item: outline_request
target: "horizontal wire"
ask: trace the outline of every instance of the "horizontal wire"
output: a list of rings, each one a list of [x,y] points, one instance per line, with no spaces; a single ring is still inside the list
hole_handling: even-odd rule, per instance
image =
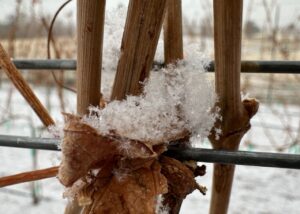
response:
[[[289,74],[300,74],[300,61],[242,61],[241,66],[241,73],[268,73]],[[44,60],[40,59],[36,60],[26,59],[27,60],[14,59],[13,61],[18,69],[31,70],[76,70],[76,60]],[[207,65],[206,69],[210,72],[214,72],[215,68],[214,61],[210,61]],[[154,66],[162,67],[165,64],[157,62],[154,62]]]
[[[211,149],[191,148],[178,148],[174,146],[170,145],[167,152],[164,153],[164,155],[169,156],[175,158],[179,160],[192,160],[201,162],[218,163],[225,164],[244,165],[253,166],[270,167],[283,168],[300,169],[300,155],[291,154],[275,153],[258,152],[236,151],[215,150]],[[0,135],[0,146],[23,148],[34,149],[49,150],[56,151],[60,151],[60,148],[58,146],[61,141],[57,139],[43,138],[35,138],[15,136]]]

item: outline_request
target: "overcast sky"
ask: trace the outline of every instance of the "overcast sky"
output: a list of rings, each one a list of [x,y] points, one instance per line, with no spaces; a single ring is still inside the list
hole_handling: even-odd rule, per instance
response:
[[[296,21],[300,14],[300,0],[266,0],[269,2],[274,1],[279,5],[280,9],[280,26]],[[182,0],[183,6],[183,11],[184,15],[190,19],[200,19],[206,12],[201,5],[203,5],[204,0]],[[256,22],[260,25],[265,21],[265,14],[264,10],[262,6],[262,0],[244,0],[244,14],[245,16],[249,2],[254,2],[252,12],[250,18]],[[53,14],[55,11],[65,0],[39,0],[43,2],[43,7],[39,9],[39,13],[49,13]],[[0,0],[1,7],[0,20],[3,20],[10,14],[14,11],[15,4],[15,0]],[[106,3],[108,10],[116,6],[121,3],[126,4],[128,3],[128,0],[107,0]],[[76,0],[73,0],[64,10],[64,12],[68,12],[73,11],[75,16],[76,9],[75,11]],[[24,3],[23,10],[29,10],[28,6],[25,5],[32,1],[30,0],[23,0]]]

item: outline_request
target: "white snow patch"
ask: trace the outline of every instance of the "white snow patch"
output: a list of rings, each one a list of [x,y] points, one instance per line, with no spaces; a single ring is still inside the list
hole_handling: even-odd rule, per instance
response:
[[[103,110],[95,107],[90,107],[90,114],[84,117],[82,121],[97,129],[103,135],[107,135],[114,132],[126,138],[143,141],[161,142],[161,139],[168,139],[172,136],[179,135],[183,130],[187,130],[193,134],[202,138],[207,137],[218,115],[210,111],[214,105],[216,100],[216,96],[212,87],[206,76],[203,62],[198,54],[192,58],[179,62],[176,66],[172,65],[167,68],[161,68],[158,72],[152,71],[149,79],[144,84],[144,91],[142,95],[138,96],[127,96],[126,100],[110,102]]]

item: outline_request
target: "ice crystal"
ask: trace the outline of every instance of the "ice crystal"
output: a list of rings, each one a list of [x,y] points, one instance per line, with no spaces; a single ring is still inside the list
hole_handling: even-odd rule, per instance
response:
[[[112,101],[103,109],[99,109],[95,107],[90,107],[90,114],[82,120],[95,128],[103,135],[107,135],[112,132],[117,133],[121,136],[131,139],[143,141],[156,142],[178,134],[183,130],[187,130],[193,134],[202,138],[208,135],[218,115],[211,112],[211,108],[214,106],[216,97],[212,87],[206,76],[204,68],[205,64],[199,55],[195,55],[190,59],[180,61],[176,65],[171,65],[158,71],[152,71],[149,79],[144,82],[144,92],[139,96],[127,96],[126,100],[118,101]]]

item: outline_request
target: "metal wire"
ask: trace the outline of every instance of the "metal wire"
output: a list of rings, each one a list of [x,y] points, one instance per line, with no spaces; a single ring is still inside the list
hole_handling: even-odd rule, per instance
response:
[[[18,69],[31,70],[76,70],[76,60],[60,60],[56,59],[52,60],[47,60],[40,59],[36,60],[13,60],[13,61],[15,65]]]
[[[236,151],[229,151],[208,149],[190,148],[178,148],[174,146],[169,146],[168,150],[165,155],[181,160],[193,160],[202,162],[217,163],[227,164],[244,165],[253,166],[270,167],[283,168],[300,169],[300,155],[289,154],[275,153],[256,152]],[[55,139],[22,137],[16,136],[12,136],[0,135],[0,146],[23,148],[47,150],[58,151],[60,150],[58,146],[59,140]]]
[[[0,135],[0,146],[10,147],[23,148],[37,149],[46,150],[59,151],[58,144],[59,146],[59,142],[57,139],[43,138],[33,138],[18,136],[14,136]]]
[[[300,61],[242,61],[241,70],[242,73],[272,73],[293,74],[300,74]],[[76,60],[12,60],[18,69],[39,70],[76,70]],[[207,70],[210,72],[214,72],[215,66],[213,60],[207,65]],[[155,62],[154,64],[160,66],[164,64]]]
[[[277,153],[256,152],[238,151],[212,150],[213,149],[186,148],[188,149],[169,148],[165,155],[181,160],[193,160],[203,162],[229,164],[244,165],[253,166],[270,167],[283,168],[300,169],[300,155]]]
[[[180,149],[170,146],[169,150],[164,154],[182,160],[192,160],[205,162],[242,165],[257,166],[270,167],[287,168],[300,169],[300,155],[269,153],[256,152],[234,151],[227,151],[207,149],[188,148]],[[242,61],[241,71],[244,73],[271,73],[294,74],[300,74],[300,61]],[[48,150],[59,151],[58,145],[59,141],[55,139],[30,138],[26,137],[10,136],[0,135],[0,146]],[[13,60],[13,61],[17,68],[21,69],[36,70],[76,70],[76,60]],[[210,73],[214,71],[214,63],[212,60],[208,65],[207,69]],[[155,63],[159,66],[163,66],[163,64]]]
[[[292,74],[300,74],[300,61],[242,61],[241,64],[241,72],[244,73],[273,73]],[[213,72],[215,68],[214,62],[212,61],[207,68],[209,72]]]

